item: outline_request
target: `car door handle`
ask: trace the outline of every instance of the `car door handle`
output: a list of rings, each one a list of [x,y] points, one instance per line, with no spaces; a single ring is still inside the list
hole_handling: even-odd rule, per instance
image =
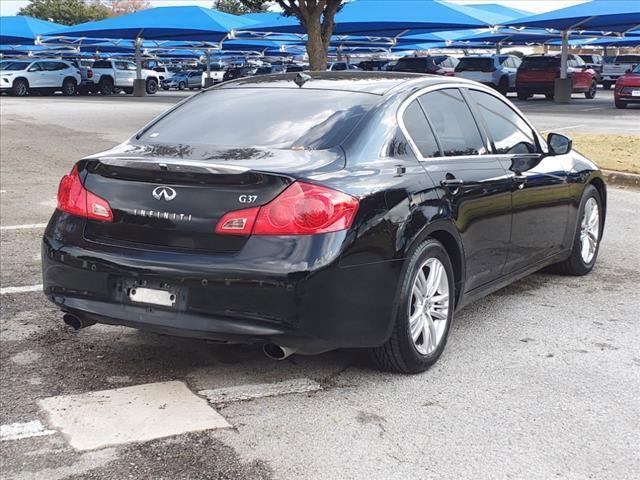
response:
[[[441,180],[440,185],[444,188],[448,190],[453,193],[456,193],[459,189],[464,183],[464,181],[460,179],[452,178],[448,178]]]

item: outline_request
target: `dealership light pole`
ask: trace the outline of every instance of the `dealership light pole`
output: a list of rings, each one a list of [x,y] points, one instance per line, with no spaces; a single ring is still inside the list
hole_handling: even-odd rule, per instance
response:
[[[134,43],[135,47],[135,53],[136,75],[133,86],[133,96],[140,97],[145,96],[146,92],[146,86],[145,81],[142,77],[142,51],[141,51],[144,39],[140,36],[137,36]]]

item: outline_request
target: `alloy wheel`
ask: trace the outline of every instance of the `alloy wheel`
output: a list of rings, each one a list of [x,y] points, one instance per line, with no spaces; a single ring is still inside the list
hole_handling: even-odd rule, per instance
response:
[[[411,296],[409,300],[409,328],[415,348],[421,355],[428,355],[437,349],[444,336],[449,316],[449,283],[447,273],[443,264],[437,258],[429,258],[421,266],[414,280]]]
[[[590,197],[585,204],[584,212],[581,224],[581,231],[580,235],[581,247],[581,254],[583,261],[588,265],[594,258],[598,243],[600,231],[600,219],[598,203],[595,198]]]

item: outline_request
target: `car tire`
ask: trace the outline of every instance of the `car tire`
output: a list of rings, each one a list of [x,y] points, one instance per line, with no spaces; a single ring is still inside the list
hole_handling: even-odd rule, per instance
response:
[[[151,78],[147,80],[146,85],[146,93],[152,95],[158,92],[158,81],[153,78]]]
[[[500,78],[497,88],[497,91],[506,97],[508,93],[509,89],[509,80],[507,76],[504,76]]]
[[[587,90],[584,94],[586,99],[593,99],[596,97],[597,91],[597,82],[594,80],[591,85],[588,91]]]
[[[524,100],[522,101],[529,99],[531,96],[531,94],[526,91],[522,90],[517,90],[517,96],[518,100]]]
[[[425,371],[439,359],[445,347],[453,316],[455,292],[453,268],[448,255],[442,244],[434,239],[428,239],[419,246],[408,261],[406,270],[399,289],[393,328],[391,336],[386,343],[371,350],[372,358],[375,364],[382,370],[405,373],[419,373]],[[429,298],[423,304],[418,298],[422,291]],[[437,278],[441,278],[439,282],[431,282]]]
[[[598,191],[593,185],[590,184],[585,187],[580,204],[577,224],[570,257],[566,260],[553,266],[552,270],[565,275],[581,276],[590,272],[596,263],[600,242],[602,236],[603,222],[602,200]],[[595,218],[593,215],[593,207],[597,208]],[[588,245],[588,248],[584,246],[586,241]]]
[[[72,78],[67,78],[63,80],[62,89],[62,94],[65,96],[73,96],[77,94],[77,88],[78,88],[76,80]]]
[[[544,95],[547,100],[553,101],[555,99],[555,95],[552,93],[548,93]]]
[[[13,84],[12,91],[13,95],[20,97],[23,97],[29,95],[29,85],[26,79],[16,79]]]
[[[125,93],[126,94],[133,94],[133,88],[123,88],[123,90]]]
[[[612,87],[612,82],[608,81],[603,81],[602,84],[603,89],[608,90]]]
[[[186,86],[185,82],[179,82],[178,87],[179,90],[185,90]]]
[[[102,78],[104,79],[100,79],[99,86],[99,90],[102,95],[111,95],[113,94],[115,90],[113,80],[110,78]]]
[[[616,100],[615,101],[615,107],[618,109],[626,109],[627,107],[627,103],[622,101]]]

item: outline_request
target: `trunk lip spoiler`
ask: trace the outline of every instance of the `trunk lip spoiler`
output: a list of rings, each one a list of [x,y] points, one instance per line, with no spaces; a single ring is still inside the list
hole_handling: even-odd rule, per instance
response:
[[[163,158],[146,158],[136,157],[119,156],[115,157],[99,157],[94,159],[105,165],[114,165],[114,166],[131,164],[135,163],[140,164],[158,165],[159,167],[169,165],[197,167],[205,169],[211,173],[222,173],[226,172],[241,173],[245,173],[251,170],[250,168],[234,165],[228,165],[203,161],[181,159]]]

